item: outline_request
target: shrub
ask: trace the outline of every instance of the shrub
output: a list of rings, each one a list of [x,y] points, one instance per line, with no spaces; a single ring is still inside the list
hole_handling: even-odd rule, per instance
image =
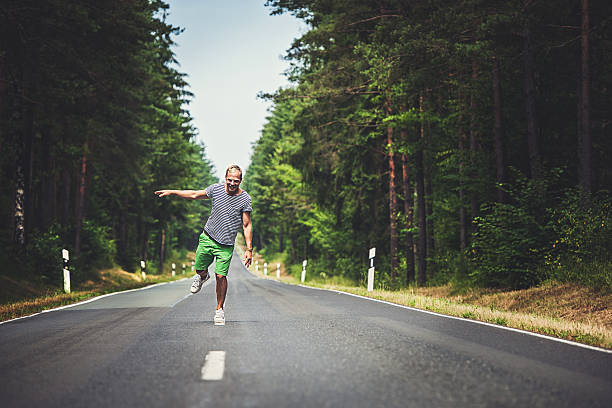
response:
[[[116,253],[116,248],[115,241],[110,237],[112,236],[110,227],[96,225],[93,221],[84,220],[82,227],[81,238],[81,252],[77,260],[75,258],[75,281],[79,282],[88,279],[94,278],[97,270],[110,267],[113,265]]]
[[[469,283],[470,277],[469,278],[470,266],[469,261],[463,252],[455,250],[448,250],[443,252],[437,253],[433,259],[436,273],[428,280],[428,285],[435,286],[443,285],[449,283],[460,286]]]
[[[484,215],[475,219],[477,227],[473,235],[471,251],[471,257],[476,267],[470,274],[475,283],[482,286],[517,288],[524,288],[539,283],[544,277],[539,274],[537,266],[546,244],[545,230],[532,215],[528,214],[525,209],[507,204],[494,203],[482,208]]]
[[[553,279],[564,281],[572,281],[582,283],[597,288],[604,287],[608,289],[612,288],[612,200],[607,192],[602,192],[586,199],[577,188],[567,193],[564,199],[556,209],[550,210],[550,218],[549,227],[554,233],[554,239],[549,246],[545,259]]]
[[[62,257],[62,249],[65,247],[59,233],[59,229],[57,225],[52,225],[47,232],[34,231],[30,234],[29,241],[26,249],[27,269],[34,273],[48,278],[52,280],[61,280],[63,264]]]
[[[106,226],[99,226],[87,220],[83,222],[81,250],[83,256],[87,256],[90,260],[92,267],[97,268],[111,267],[116,253],[116,248],[115,241],[111,239],[112,233],[111,228]]]
[[[609,259],[612,248],[612,201],[608,195],[601,194],[593,196],[587,203],[583,204],[578,190],[572,190],[566,194],[565,198],[559,207],[550,211],[551,215],[550,225],[555,234],[555,240],[552,246],[550,262],[554,264],[563,258],[570,259],[580,262],[590,259],[604,260]]]

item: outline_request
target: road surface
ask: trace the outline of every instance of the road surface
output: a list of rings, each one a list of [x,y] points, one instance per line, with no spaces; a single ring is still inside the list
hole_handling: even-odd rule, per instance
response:
[[[443,317],[334,292],[289,285],[254,277],[243,266],[235,253],[230,271],[225,326],[214,326],[212,322],[216,302],[212,278],[197,295],[188,295],[190,279],[105,297],[98,300],[0,325],[0,404],[5,407],[320,407],[612,407],[612,354],[468,321]]]

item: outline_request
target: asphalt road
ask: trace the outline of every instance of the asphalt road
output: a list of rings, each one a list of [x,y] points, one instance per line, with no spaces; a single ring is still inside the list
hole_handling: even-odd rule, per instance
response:
[[[5,407],[204,407],[318,407],[612,407],[612,354],[476,323],[433,315],[338,293],[282,284],[250,275],[235,254],[230,272],[225,326],[214,326],[212,322],[215,307],[214,278],[197,295],[188,295],[190,279],[110,296],[87,303],[0,325],[0,406]]]

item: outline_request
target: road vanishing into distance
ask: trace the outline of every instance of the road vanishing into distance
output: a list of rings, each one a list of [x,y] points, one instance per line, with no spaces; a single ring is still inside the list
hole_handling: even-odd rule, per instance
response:
[[[0,325],[0,405],[4,407],[397,407],[612,407],[612,354],[510,330],[437,315],[334,292],[289,285],[255,277],[243,267],[235,253],[230,271],[225,326],[214,326],[212,320],[216,303],[213,278],[195,295],[189,295],[190,279],[99,298],[93,301]]]

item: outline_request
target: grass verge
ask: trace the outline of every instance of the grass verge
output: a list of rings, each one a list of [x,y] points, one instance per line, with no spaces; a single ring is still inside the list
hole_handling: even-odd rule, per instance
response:
[[[3,286],[16,288],[30,294],[23,299],[16,301],[7,301],[0,304],[0,321],[4,321],[37,313],[46,310],[79,302],[98,296],[110,293],[139,288],[159,283],[177,280],[191,276],[190,265],[183,276],[181,268],[177,267],[176,276],[172,276],[169,264],[161,274],[147,274],[144,281],[139,273],[130,273],[118,268],[113,268],[100,271],[97,279],[84,282],[77,287],[69,294],[64,293],[60,288],[54,289],[39,286],[27,287],[27,280],[19,280],[6,276],[0,276],[0,281]]]
[[[305,285],[326,289],[336,290],[456,317],[475,320],[523,330],[612,350],[612,294],[598,291],[580,285],[549,282],[536,288],[514,291],[506,291],[487,289],[471,289],[460,291],[450,285],[424,288],[409,288],[397,291],[379,290],[368,292],[365,287],[354,286],[350,281],[337,277],[330,277],[326,279],[316,278],[306,280]],[[291,284],[300,284],[299,278],[288,273],[281,264],[281,281]],[[258,275],[263,277],[263,259],[258,258],[260,266]],[[276,279],[275,273],[267,275],[267,279]],[[255,271],[253,266],[250,271]]]

